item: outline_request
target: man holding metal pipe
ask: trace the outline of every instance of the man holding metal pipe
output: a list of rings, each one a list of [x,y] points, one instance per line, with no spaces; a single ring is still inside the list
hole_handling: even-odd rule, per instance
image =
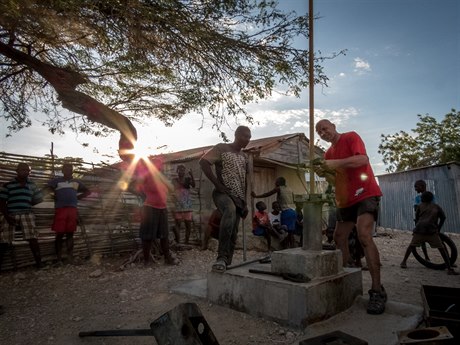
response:
[[[373,240],[374,221],[377,219],[379,203],[382,193],[375,179],[363,141],[356,132],[338,133],[335,125],[328,120],[321,120],[316,125],[316,131],[321,138],[332,144],[325,154],[325,160],[315,166],[315,171],[318,175],[326,177],[330,183],[335,184],[335,189],[337,209],[337,218],[334,239],[338,248],[342,251],[343,263],[347,267],[350,257],[348,246],[348,236],[356,224],[359,241],[363,247],[372,282],[372,286],[369,292],[369,303],[366,311],[370,314],[380,314],[384,312],[387,296],[380,279],[380,261],[379,252]]]
[[[222,216],[220,221],[218,254],[216,262],[212,265],[212,271],[222,273],[226,271],[227,266],[231,265],[234,249],[236,244],[238,228],[240,218],[244,218],[248,215],[248,210],[246,202],[246,177],[248,169],[248,157],[242,150],[249,144],[251,137],[251,132],[249,128],[245,126],[240,126],[236,129],[234,141],[230,144],[222,143],[216,145],[204,154],[199,161],[202,171],[214,185],[212,196],[214,203]],[[215,172],[211,168],[214,164]]]

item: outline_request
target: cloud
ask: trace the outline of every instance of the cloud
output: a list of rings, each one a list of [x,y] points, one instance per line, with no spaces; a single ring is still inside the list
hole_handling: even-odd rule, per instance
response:
[[[355,72],[360,75],[364,74],[371,71],[372,70],[370,65],[369,62],[366,61],[358,57],[356,58],[354,58],[354,72]]]

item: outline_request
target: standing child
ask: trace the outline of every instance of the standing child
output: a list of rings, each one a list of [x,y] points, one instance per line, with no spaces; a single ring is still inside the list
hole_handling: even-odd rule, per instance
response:
[[[42,202],[43,198],[42,192],[34,182],[29,179],[30,167],[27,163],[18,163],[16,170],[16,177],[10,181],[0,185],[0,215],[3,215],[3,224],[0,224],[0,269],[5,252],[12,244],[15,231],[20,231],[23,237],[28,243],[35,260],[37,268],[42,268],[40,249],[38,241],[38,234],[35,222],[35,216],[33,212],[32,206]]]
[[[47,188],[54,192],[55,208],[55,212],[52,229],[55,233],[55,247],[58,265],[63,265],[62,256],[62,247],[64,236],[65,236],[67,255],[69,263],[73,264],[74,234],[77,228],[78,218],[78,211],[77,206],[79,200],[88,196],[91,192],[81,181],[73,177],[73,165],[69,163],[65,163],[62,167],[63,176],[54,178],[47,183]]]
[[[267,241],[268,252],[271,248],[271,237],[272,235],[278,238],[280,242],[284,240],[287,235],[284,231],[280,232],[276,231],[271,225],[268,213],[266,211],[266,206],[264,202],[260,201],[256,203],[257,212],[255,212],[253,219],[253,234],[256,236],[264,236]]]
[[[179,260],[171,253],[169,246],[169,237],[167,199],[168,192],[173,190],[173,186],[166,178],[163,174],[163,159],[160,157],[155,157],[152,162],[148,161],[139,161],[136,172],[137,176],[131,185],[131,191],[135,194],[144,196],[141,224],[140,225],[140,237],[142,242],[144,265],[147,266],[150,264],[150,252],[152,247],[153,241],[159,239],[161,250],[164,256],[164,262],[168,265],[175,265],[179,264]]]
[[[439,235],[440,230],[444,223],[446,218],[444,211],[439,205],[432,203],[434,197],[431,192],[426,191],[421,194],[421,204],[417,207],[416,214],[416,224],[413,233],[412,241],[407,249],[403,260],[400,264],[401,268],[407,268],[407,260],[411,252],[412,247],[420,245],[425,242],[429,243],[432,248],[437,248],[442,256],[447,267],[447,273],[450,275],[458,275],[459,273],[455,271],[451,266],[447,251],[444,247]]]
[[[191,193],[190,189],[195,187],[195,182],[191,168],[188,173],[189,176],[186,176],[186,168],[183,164],[177,166],[177,177],[172,180],[174,188],[174,207],[174,221],[175,219],[174,233],[176,242],[180,243],[180,229],[181,223],[183,220],[185,227],[185,244],[188,244],[192,227],[193,213]]]

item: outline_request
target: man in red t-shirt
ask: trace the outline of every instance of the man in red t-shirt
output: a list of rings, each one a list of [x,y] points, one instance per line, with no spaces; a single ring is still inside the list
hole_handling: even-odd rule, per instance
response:
[[[331,184],[335,185],[335,189],[337,209],[337,218],[334,239],[338,248],[342,251],[343,264],[347,267],[350,257],[348,246],[348,238],[354,226],[356,225],[359,240],[363,248],[372,281],[372,287],[369,291],[370,298],[367,312],[371,314],[380,314],[384,312],[387,296],[380,279],[380,261],[379,252],[373,240],[374,223],[377,219],[379,203],[382,193],[375,179],[363,141],[356,132],[338,133],[334,124],[327,120],[321,120],[316,125],[316,131],[321,138],[332,145],[326,152],[322,164],[317,167],[316,171],[318,175],[326,177]]]

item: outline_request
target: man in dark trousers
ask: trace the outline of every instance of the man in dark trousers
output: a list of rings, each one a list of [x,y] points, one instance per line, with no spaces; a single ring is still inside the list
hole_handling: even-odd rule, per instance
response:
[[[212,196],[214,202],[222,217],[220,223],[218,252],[217,259],[211,268],[215,272],[225,272],[227,266],[231,264],[236,243],[239,223],[240,218],[246,218],[248,211],[246,200],[247,175],[248,167],[248,156],[241,150],[248,145],[251,138],[251,132],[249,128],[245,126],[239,126],[235,132],[235,137],[233,143],[228,144],[224,143],[217,144],[202,156],[199,162],[203,172],[215,186]],[[214,164],[215,172],[211,169]]]

